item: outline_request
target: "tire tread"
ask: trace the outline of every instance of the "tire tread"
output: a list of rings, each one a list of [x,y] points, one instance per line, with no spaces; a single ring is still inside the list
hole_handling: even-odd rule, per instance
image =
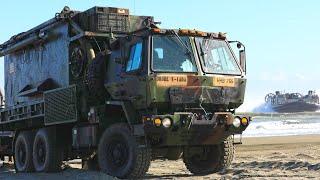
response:
[[[25,169],[21,170],[18,170],[18,167],[16,165],[16,158],[14,158],[15,163],[15,168],[17,172],[32,172],[34,171],[34,167],[32,159],[33,143],[34,137],[34,133],[31,131],[24,131],[20,132],[16,140],[15,145],[16,146],[17,141],[21,141],[19,140],[25,141],[28,149],[29,153],[27,153],[28,158],[26,159],[29,159],[26,165]]]
[[[145,147],[139,147],[138,143],[135,141],[135,137],[132,134],[127,124],[121,124],[123,123],[119,124],[116,124],[107,129],[103,134],[100,141],[98,153],[98,157],[99,165],[102,171],[111,175],[117,176],[119,178],[136,179],[141,178],[145,175],[149,168],[151,160],[151,148],[147,146]],[[118,175],[110,173],[103,165],[104,160],[102,155],[101,155],[104,151],[103,147],[103,143],[106,139],[107,138],[114,133],[119,133],[117,132],[121,132],[125,134],[130,137],[130,141],[129,143],[134,147],[135,159],[133,163],[131,168],[128,171],[123,173],[122,175]]]
[[[218,158],[218,165],[213,169],[203,169],[200,167],[195,166],[189,158],[184,156],[183,159],[183,161],[186,167],[191,173],[196,174],[201,174],[205,175],[215,173],[227,168],[230,166],[234,158],[235,150],[233,143],[233,139],[232,136],[228,136],[221,144],[219,144],[218,148],[219,148],[221,153],[220,157],[216,157]]]

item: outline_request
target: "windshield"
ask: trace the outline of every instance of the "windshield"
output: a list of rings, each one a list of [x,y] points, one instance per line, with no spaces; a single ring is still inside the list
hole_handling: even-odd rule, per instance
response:
[[[201,62],[203,69],[206,73],[210,73],[229,74],[237,75],[241,74],[241,71],[238,65],[227,44],[224,40],[211,39],[203,38],[196,38],[196,42],[197,48],[201,57]]]
[[[153,38],[153,59],[152,68],[154,71],[167,72],[198,72],[195,64],[194,55],[191,49],[191,45],[189,37],[180,37],[176,35],[169,35],[163,36],[159,35],[155,35]]]

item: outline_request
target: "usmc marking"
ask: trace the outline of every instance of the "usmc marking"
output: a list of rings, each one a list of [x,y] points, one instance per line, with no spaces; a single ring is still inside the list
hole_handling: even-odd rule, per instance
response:
[[[176,75],[174,76],[159,76],[156,78],[157,86],[167,87],[170,86],[187,86],[188,79],[187,76]]]
[[[213,86],[226,87],[235,87],[235,80],[234,78],[220,77],[214,77],[213,80]]]

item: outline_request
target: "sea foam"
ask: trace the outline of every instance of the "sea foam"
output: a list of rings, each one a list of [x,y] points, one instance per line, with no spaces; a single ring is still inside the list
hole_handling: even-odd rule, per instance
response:
[[[276,136],[280,136],[301,135],[316,134],[320,134],[320,114],[314,114],[310,115],[306,114],[300,115],[302,114],[287,114],[281,115],[271,114],[268,116],[259,116],[253,117],[253,120],[246,130],[244,131],[243,136],[246,137],[253,137]]]

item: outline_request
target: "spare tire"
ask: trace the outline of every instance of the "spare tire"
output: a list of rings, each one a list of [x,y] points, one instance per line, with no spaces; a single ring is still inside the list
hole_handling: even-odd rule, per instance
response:
[[[89,93],[90,91],[90,95],[98,99],[104,100],[107,94],[106,90],[104,86],[104,82],[106,73],[106,62],[109,58],[109,54],[103,53],[99,53],[93,60],[89,65],[88,68],[87,78]]]

